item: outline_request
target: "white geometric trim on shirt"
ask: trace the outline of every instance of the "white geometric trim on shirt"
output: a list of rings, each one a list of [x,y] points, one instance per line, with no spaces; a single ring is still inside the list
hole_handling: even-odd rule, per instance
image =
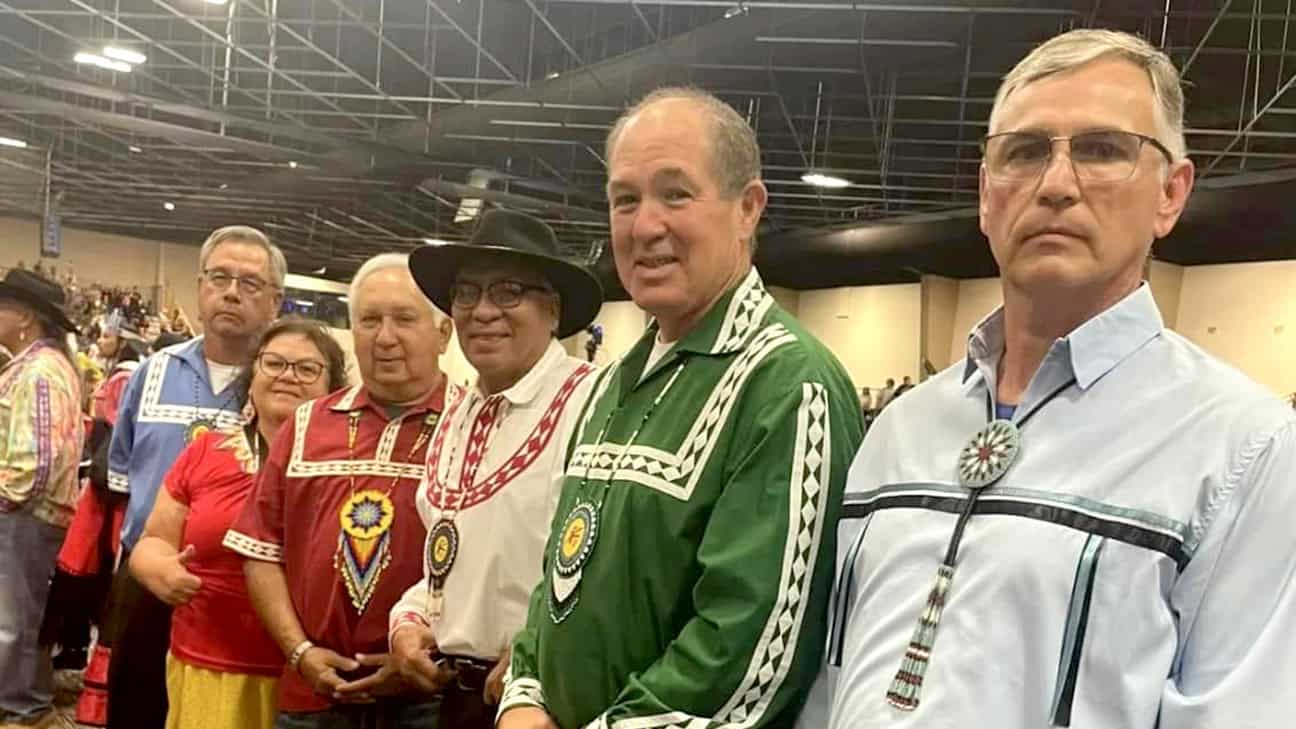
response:
[[[447,458],[441,459],[448,436],[457,440],[463,437],[462,427],[452,436],[452,425],[460,405],[465,406],[464,423],[473,422],[461,467],[461,477],[473,473],[472,483],[457,496],[458,509],[465,511],[489,499],[530,468],[552,445],[564,449],[565,443],[551,443],[573,394],[595,369],[582,362],[569,373],[559,386],[530,432],[519,442],[512,454],[489,475],[480,479],[475,478],[476,466],[484,458],[487,444],[499,450],[507,448],[512,443],[495,443],[492,433],[502,428],[511,411],[506,400],[483,399],[483,405],[474,415],[473,410],[479,400],[476,393],[455,403],[443,417],[447,424],[439,429],[430,447],[429,464],[422,488],[433,509],[443,509],[442,498],[449,490],[444,481],[453,480],[449,471],[456,465],[452,461],[458,444],[449,446]],[[502,408],[491,403],[505,402]]]
[[[546,705],[543,689],[539,681],[533,678],[514,678],[511,659],[504,676],[504,690],[497,713],[497,718],[506,711],[512,708],[527,706],[545,709]]]
[[[197,405],[168,404],[160,402],[165,375],[174,356],[167,349],[154,354],[147,362],[147,371],[141,394],[140,405],[136,422],[160,423],[187,426],[198,420],[212,421],[217,429],[237,427],[243,423],[243,417],[240,410],[230,410],[212,407],[201,407]]]
[[[745,675],[733,694],[710,719],[674,712],[646,717],[631,717],[608,724],[604,715],[586,726],[613,729],[702,729],[706,727],[742,729],[759,723],[784,682],[795,656],[800,630],[804,621],[810,585],[814,572],[829,493],[831,450],[829,407],[826,388],[818,383],[802,383],[802,401],[797,413],[797,426],[790,477],[788,528],[776,599]]]
[[[108,474],[108,487],[110,491],[125,494],[129,493],[129,484],[127,475],[119,472],[111,471]]]
[[[397,478],[420,479],[423,475],[424,465],[417,462],[392,462],[392,456],[399,431],[403,422],[402,418],[390,419],[382,431],[374,459],[311,461],[305,459],[304,454],[313,407],[308,404],[304,404],[295,411],[295,430],[293,447],[285,476],[299,478],[327,475],[365,475]],[[353,399],[353,393],[348,393],[348,398]]]
[[[775,349],[797,340],[782,324],[772,324],[758,333],[747,348],[735,359],[714,387],[677,451],[672,453],[648,446],[632,445],[623,462],[624,445],[606,441],[595,448],[594,444],[582,444],[576,448],[566,470],[566,476],[585,478],[587,466],[589,479],[603,480],[611,478],[613,466],[618,466],[615,475],[617,479],[637,483],[683,501],[688,500],[701,477],[716,442],[716,437],[749,377]]]
[[[762,321],[770,308],[774,303],[774,299],[765,290],[759,276],[753,267],[731,299],[717,337],[712,352],[717,353],[737,351],[757,324]]]
[[[256,539],[230,528],[226,533],[222,541],[223,546],[245,557],[261,561],[278,563],[283,561],[283,549],[280,545]]]

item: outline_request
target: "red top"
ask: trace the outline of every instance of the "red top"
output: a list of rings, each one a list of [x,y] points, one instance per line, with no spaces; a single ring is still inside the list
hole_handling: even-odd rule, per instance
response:
[[[283,425],[260,472],[254,495],[225,538],[225,545],[249,558],[282,563],[296,614],[308,639],[345,656],[386,653],[388,614],[408,586],[422,580],[422,559],[425,528],[415,508],[415,495],[424,470],[427,442],[443,407],[444,388],[437,388],[420,404],[406,409],[396,421],[360,387],[351,387],[299,407],[294,418]],[[357,610],[334,556],[340,554],[341,510],[355,492],[371,490],[388,493],[394,508],[386,547],[391,561],[379,570],[363,612]],[[321,711],[332,705],[330,699],[315,694],[296,672],[285,668],[279,687],[279,710],[289,712]],[[354,449],[347,447],[351,413],[359,413]]]
[[[189,509],[183,530],[180,548],[193,544],[196,552],[187,569],[202,580],[202,587],[191,601],[173,610],[170,651],[176,658],[186,663],[215,671],[278,677],[284,664],[283,654],[259,621],[250,602],[243,572],[243,558],[222,546],[223,537],[244,506],[254,487],[253,466],[247,440],[242,432],[210,432],[199,437],[183,451],[163,481],[169,495]]]
[[[92,413],[95,417],[103,418],[111,426],[115,426],[122,394],[133,372],[133,368],[120,367],[111,371],[107,378],[94,393]]]

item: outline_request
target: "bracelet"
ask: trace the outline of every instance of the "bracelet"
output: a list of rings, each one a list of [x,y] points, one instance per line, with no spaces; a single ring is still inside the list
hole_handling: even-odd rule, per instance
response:
[[[288,663],[295,672],[299,672],[299,664],[306,653],[311,649],[315,647],[315,644],[309,640],[303,640],[293,649],[288,658]]]

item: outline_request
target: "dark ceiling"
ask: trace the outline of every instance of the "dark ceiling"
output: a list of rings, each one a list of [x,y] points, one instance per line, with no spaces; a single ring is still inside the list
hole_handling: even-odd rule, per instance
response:
[[[770,281],[801,288],[910,279],[923,271],[961,277],[994,274],[974,219],[979,140],[999,77],[1033,45],[1068,27],[1103,26],[1137,31],[1168,50],[1189,79],[1188,139],[1204,186],[1180,229],[1157,253],[1181,264],[1296,256],[1296,211],[1284,171],[1296,162],[1296,48],[1289,51],[1290,0],[955,2],[731,2],[718,0],[256,0],[0,0],[0,135],[25,140],[29,149],[0,148],[0,213],[37,216],[44,210],[46,165],[54,203],[68,225],[174,241],[198,242],[213,228],[238,221],[264,227],[286,249],[293,271],[343,278],[374,252],[414,248],[427,238],[462,239],[471,223],[459,221],[466,199],[536,211],[555,225],[570,256],[593,262],[607,238],[602,140],[620,108],[663,83],[693,83],[732,103],[758,130],[771,197],[758,258]],[[130,74],[73,63],[77,51],[99,51],[109,43],[147,55]],[[821,190],[799,181],[809,168],[845,177],[854,184],[844,190]]]

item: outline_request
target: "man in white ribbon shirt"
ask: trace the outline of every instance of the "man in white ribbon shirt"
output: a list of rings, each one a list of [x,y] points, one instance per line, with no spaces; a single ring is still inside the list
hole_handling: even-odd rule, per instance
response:
[[[428,530],[424,558],[424,580],[410,588],[391,613],[391,652],[404,678],[420,688],[442,693],[440,726],[446,729],[491,729],[512,637],[525,623],[529,597],[541,578],[542,555],[559,494],[568,440],[593,380],[591,366],[567,354],[557,340],[583,330],[599,311],[602,288],[587,270],[560,258],[555,233],[541,221],[516,211],[488,211],[467,243],[424,247],[411,255],[410,270],[427,297],[454,318],[462,351],[479,374],[477,383],[447,409],[430,446],[427,476],[415,501]]]
[[[1006,76],[994,102],[980,170],[980,223],[1000,269],[1004,304],[971,332],[967,358],[892,403],[871,428],[849,474],[842,515],[827,667],[802,716],[802,726],[862,729],[941,727],[1155,729],[1264,729],[1291,725],[1296,714],[1296,528],[1296,417],[1279,398],[1164,327],[1143,272],[1153,241],[1172,232],[1195,180],[1183,136],[1183,99],[1178,72],[1164,53],[1131,34],[1076,29],[1041,44]]]

